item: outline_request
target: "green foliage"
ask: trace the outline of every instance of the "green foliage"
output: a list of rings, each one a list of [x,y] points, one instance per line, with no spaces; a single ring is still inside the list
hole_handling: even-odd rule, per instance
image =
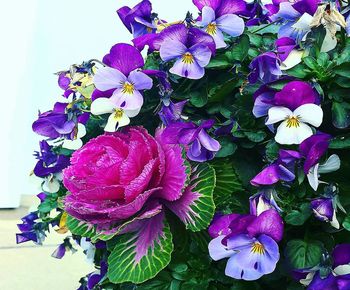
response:
[[[71,233],[80,236],[90,238],[92,238],[96,233],[95,227],[92,225],[90,225],[78,220],[73,217],[69,215],[68,215],[66,224],[68,228]]]
[[[311,211],[309,203],[303,203],[300,207],[300,209],[298,210],[293,210],[286,215],[285,218],[286,223],[297,226],[303,225],[307,219],[311,216]]]

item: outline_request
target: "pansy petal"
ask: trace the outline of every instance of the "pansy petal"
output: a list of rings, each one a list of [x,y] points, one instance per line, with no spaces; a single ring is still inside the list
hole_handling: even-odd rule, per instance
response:
[[[333,172],[338,170],[340,168],[341,162],[339,156],[335,154],[332,154],[327,160],[327,161],[319,166],[319,170],[318,171],[320,174]]]
[[[281,70],[287,70],[294,67],[295,66],[301,62],[304,52],[303,50],[297,50],[295,49],[291,51],[288,56],[281,64]]]
[[[195,60],[201,67],[205,67],[210,61],[211,56],[211,52],[209,48],[208,47],[201,44],[196,44],[189,49],[189,51],[193,56]]]
[[[236,15],[232,14],[226,14],[217,19],[217,24],[220,29],[221,30],[233,37],[240,36],[243,32],[245,27],[243,19]]]
[[[301,122],[308,123],[315,127],[319,127],[322,123],[323,117],[323,112],[320,106],[313,104],[304,104],[296,109],[294,112],[294,115],[299,116]]]
[[[289,109],[285,107],[271,107],[268,111],[268,119],[265,124],[268,125],[270,125],[281,121],[286,119],[288,116],[292,115],[292,111]]]
[[[314,191],[317,191],[319,183],[319,178],[318,180],[319,175],[318,174],[318,170],[319,164],[317,164],[311,168],[310,169],[307,175],[307,177],[309,184]]]
[[[143,103],[143,97],[139,91],[138,90],[134,90],[132,94],[126,93],[124,93],[122,89],[117,89],[113,94],[111,98],[111,99],[116,105],[117,106],[123,109],[126,108],[129,110],[136,110],[142,107]]]
[[[206,26],[211,23],[215,20],[215,12],[212,7],[206,6],[202,8],[202,20],[198,23],[200,27],[201,26]]]
[[[215,42],[216,48],[218,49],[226,47],[227,45],[224,40],[224,36],[222,32],[221,33],[220,29],[216,29],[216,31],[212,34],[210,34],[213,38]]]
[[[333,257],[333,267],[337,267],[337,266],[346,264],[350,264],[350,244],[348,243],[346,244],[341,244],[337,245],[333,251],[332,255]]]
[[[194,62],[190,64],[188,64],[182,61],[182,59],[178,59],[173,66],[169,71],[174,74],[191,79],[199,79],[203,77],[205,72],[204,68],[200,66],[197,62]]]
[[[122,85],[126,80],[126,78],[124,74],[118,70],[113,68],[108,67],[105,67],[98,69],[95,75],[94,76],[93,81],[95,85],[96,88],[101,91],[106,91],[111,89],[120,88]]]
[[[125,110],[124,111],[127,116],[131,118],[137,116],[139,113],[141,109],[141,106],[140,108],[133,110],[129,110],[125,108]]]
[[[198,136],[200,143],[207,149],[214,152],[219,151],[221,146],[219,142],[208,135],[209,134],[203,129],[199,132]]]
[[[160,50],[160,56],[163,61],[169,61],[175,58],[179,58],[183,56],[182,55],[186,53],[187,49],[187,47],[182,43],[176,40],[167,40],[161,45]]]
[[[118,122],[117,118],[115,118],[115,114],[114,113],[110,115],[107,121],[107,123],[104,129],[104,131],[109,132],[114,132],[116,131],[116,127]]]
[[[74,140],[67,140],[69,139],[64,140],[64,141],[62,145],[62,147],[70,150],[76,150],[82,147],[83,143],[81,139],[78,138]]]
[[[217,261],[231,256],[236,252],[234,251],[229,249],[225,246],[222,243],[222,241],[225,236],[218,236],[209,242],[208,246],[209,252],[210,257],[214,260]]]
[[[221,2],[221,0],[192,0],[193,4],[200,10],[202,10],[205,6],[210,7],[214,10],[215,10],[220,6]]]
[[[108,113],[112,113],[116,106],[115,105],[110,99],[106,98],[99,98],[95,100],[94,100],[91,105],[91,113],[94,115],[100,115]]]
[[[134,86],[136,90],[148,90],[152,88],[153,84],[153,80],[148,76],[144,73],[139,71],[133,70],[129,75],[128,79]]]
[[[129,125],[130,121],[130,119],[124,112],[122,116],[120,119],[118,119],[117,129],[121,127],[123,127]]]
[[[311,136],[313,133],[311,128],[307,125],[303,123],[299,123],[299,127],[289,127],[287,121],[283,121],[279,126],[276,133],[275,139],[277,143],[286,145],[299,144],[307,138]]]

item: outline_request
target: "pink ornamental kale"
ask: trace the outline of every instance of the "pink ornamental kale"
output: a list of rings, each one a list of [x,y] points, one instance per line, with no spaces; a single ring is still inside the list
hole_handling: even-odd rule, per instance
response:
[[[149,210],[155,205],[164,202],[170,203],[180,199],[187,177],[185,172],[186,168],[182,156],[182,151],[180,145],[168,145],[163,142],[161,132],[154,139],[145,129],[138,127],[131,127],[122,132],[103,135],[91,140],[80,149],[74,153],[71,159],[71,166],[66,169],[63,174],[64,184],[70,193],[65,200],[65,209],[72,216],[92,224],[101,225],[122,222],[145,209]]]

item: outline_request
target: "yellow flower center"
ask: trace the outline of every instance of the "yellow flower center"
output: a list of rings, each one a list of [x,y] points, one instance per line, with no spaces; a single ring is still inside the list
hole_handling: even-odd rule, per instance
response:
[[[212,23],[208,24],[208,25],[206,29],[206,32],[211,35],[215,35],[216,33],[216,31],[217,27],[215,23]]]
[[[133,94],[134,90],[134,85],[131,83],[126,83],[128,82],[124,83],[122,91],[123,93],[132,94]]]
[[[184,62],[186,64],[190,64],[194,63],[194,58],[192,54],[188,52],[186,52],[182,57],[182,62]]]
[[[122,118],[123,114],[124,113],[122,109],[116,109],[114,114],[114,118],[117,120],[120,120]]]
[[[287,127],[290,128],[296,128],[300,126],[300,120],[299,116],[290,116],[286,118],[287,122]]]
[[[262,255],[265,253],[265,249],[263,245],[259,242],[256,242],[252,244],[252,246],[251,253],[252,251],[255,255],[256,253]]]

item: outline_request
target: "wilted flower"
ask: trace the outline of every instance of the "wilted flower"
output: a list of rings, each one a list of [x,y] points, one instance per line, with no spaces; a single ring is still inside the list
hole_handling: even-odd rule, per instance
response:
[[[252,280],[258,279],[264,275],[273,272],[280,257],[279,253],[278,242],[282,239],[283,233],[283,221],[275,209],[269,209],[258,216],[233,214],[226,216],[222,216],[214,220],[209,228],[209,232],[213,239],[208,246],[211,259],[218,260],[225,258],[229,258],[226,265],[225,274],[235,279]]]

